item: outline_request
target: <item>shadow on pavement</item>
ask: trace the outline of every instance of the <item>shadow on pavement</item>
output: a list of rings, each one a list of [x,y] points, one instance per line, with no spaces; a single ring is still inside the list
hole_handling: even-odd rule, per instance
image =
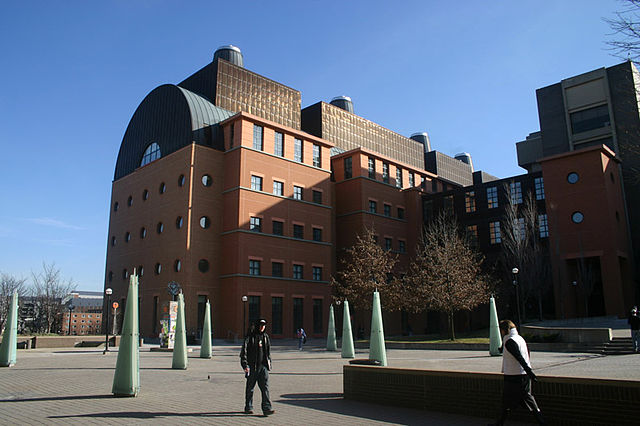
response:
[[[118,412],[96,413],[75,415],[57,416],[49,416],[50,419],[75,418],[123,418],[146,419],[150,419],[168,417],[235,417],[241,416],[244,417],[266,417],[262,415],[246,415],[243,411],[221,412],[200,412],[196,413],[174,412],[158,412],[127,411],[123,412]]]
[[[51,401],[78,400],[100,399],[115,398],[112,394],[106,395],[91,395],[69,396],[47,397],[30,398],[26,398],[6,399],[0,400],[0,402],[28,402]]]

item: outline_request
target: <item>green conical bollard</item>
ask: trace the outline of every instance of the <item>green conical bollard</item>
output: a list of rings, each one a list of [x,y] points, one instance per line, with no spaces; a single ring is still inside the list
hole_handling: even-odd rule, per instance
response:
[[[15,365],[17,356],[17,332],[18,296],[17,291],[14,291],[5,326],[2,343],[0,345],[0,367],[10,367]]]
[[[326,349],[329,351],[337,351],[337,345],[336,338],[335,325],[334,312],[333,305],[330,305],[329,318],[328,327],[327,344]]]
[[[494,297],[492,295],[490,298],[490,327],[489,331],[490,345],[490,356],[501,356],[499,349],[502,343],[502,341],[499,329],[499,324],[496,306]]]
[[[172,363],[172,369],[187,369],[187,348],[186,337],[184,296],[180,293],[178,296],[178,305],[176,327]]]
[[[387,362],[385,342],[382,316],[379,292],[375,291],[373,295],[372,321],[371,326],[370,349],[369,358],[371,360],[376,360],[380,362],[382,366],[387,366]]]
[[[205,306],[204,321],[202,334],[200,354],[200,358],[208,358],[208,359],[212,357],[211,329],[210,304],[208,299]]]
[[[138,306],[138,277],[135,273],[130,276],[130,280],[121,337],[112,389],[113,396],[132,397],[137,396],[140,388],[139,353]]]
[[[343,323],[342,341],[341,356],[343,358],[355,358],[355,352],[352,332],[348,302],[349,301],[344,300]]]

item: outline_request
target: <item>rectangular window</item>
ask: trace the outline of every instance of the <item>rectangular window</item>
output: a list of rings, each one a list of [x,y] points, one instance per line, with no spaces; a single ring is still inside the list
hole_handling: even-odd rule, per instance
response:
[[[272,220],[273,234],[276,235],[283,235],[283,222],[274,220],[273,222]]]
[[[313,241],[321,242],[322,240],[322,229],[320,228],[313,228]]]
[[[544,238],[549,236],[548,222],[547,215],[548,214],[539,214],[538,217],[539,232],[540,238]]]
[[[252,175],[251,178],[251,189],[254,190],[258,191],[262,191],[263,187],[262,185],[263,181],[262,177]]]
[[[500,222],[490,222],[489,224],[490,236],[490,240],[491,244],[496,244],[501,242]]]
[[[283,182],[275,181],[273,181],[273,193],[274,195],[283,196],[283,186],[284,186]]]
[[[300,200],[304,199],[303,198],[303,188],[299,186],[294,186],[293,197],[293,199]]]
[[[539,177],[534,179],[535,191],[536,196],[536,200],[543,200],[545,199],[544,186],[543,178]]]
[[[488,187],[487,190],[487,205],[488,209],[497,208],[498,206],[498,196],[497,187]]]
[[[279,262],[272,262],[272,276],[275,277],[283,277],[283,263]]]
[[[521,204],[523,200],[522,197],[522,192],[521,183],[519,182],[511,182],[510,185],[510,195],[511,203],[514,204]]]
[[[401,253],[405,253],[406,251],[406,245],[405,241],[401,240],[399,240],[399,252]]]
[[[377,202],[373,200],[369,200],[369,212],[372,213],[377,213]]]
[[[271,333],[275,335],[279,335],[283,333],[283,297],[272,297],[272,316]]]
[[[253,141],[253,149],[255,149],[261,151],[263,150],[263,127],[254,124]]]
[[[302,225],[293,224],[293,237],[299,239],[303,239],[304,237],[304,226]]]
[[[398,207],[397,209],[397,213],[398,219],[404,219],[405,217],[405,212],[404,208]]]
[[[424,223],[428,223],[432,220],[433,216],[433,200],[424,200],[423,205],[423,217]]]
[[[476,212],[476,206],[475,193],[474,191],[470,191],[465,193],[465,209],[466,213]]]
[[[250,220],[250,230],[254,232],[262,232],[262,218],[258,217],[251,217]]]
[[[398,167],[396,169],[396,187],[399,188],[403,188],[402,175],[402,169]]]
[[[294,264],[293,267],[293,278],[296,279],[303,279],[303,265]]]
[[[446,213],[451,214],[453,213],[454,209],[454,200],[453,195],[448,195],[443,198],[443,208]]]
[[[610,126],[609,109],[607,104],[595,107],[576,112],[570,114],[571,125],[573,134],[581,133],[587,131]]]
[[[390,217],[391,215],[391,205],[387,204],[384,204],[383,208],[384,210],[384,216]]]
[[[294,332],[299,328],[304,328],[303,321],[303,304],[304,298],[293,298],[293,330]]]
[[[234,144],[234,139],[235,135],[234,134],[234,130],[235,126],[234,123],[231,123],[229,127],[230,127],[230,138],[229,147],[232,148],[233,148]]]
[[[375,159],[370,157],[368,159],[368,177],[372,179],[375,179]]]
[[[298,162],[303,162],[303,145],[302,140],[296,138],[295,140],[294,138],[294,160]]]
[[[322,192],[320,191],[313,190],[312,192],[313,198],[313,202],[317,204],[322,204]]]
[[[345,174],[344,178],[347,179],[352,178],[352,157],[348,157],[344,159],[344,174]]]
[[[415,176],[413,172],[409,172],[408,176],[409,178],[409,186],[410,188],[415,186]]]
[[[469,243],[474,248],[478,246],[478,226],[476,225],[470,225],[466,227],[466,236]]]
[[[312,269],[312,279],[315,281],[321,281],[322,279],[322,267],[320,267],[314,266]]]
[[[258,260],[250,260],[249,263],[249,274],[252,275],[261,275],[261,262]]]
[[[319,145],[313,144],[313,166],[316,167],[321,167],[321,148]]]
[[[274,155],[281,157],[285,156],[284,155],[284,142],[283,134],[279,132],[275,132],[274,143]]]
[[[390,238],[385,238],[385,250],[391,250],[392,246],[392,239]]]
[[[249,323],[253,323],[260,319],[261,315],[260,310],[260,296],[249,296]]]
[[[313,334],[319,334],[323,333],[323,325],[324,321],[323,318],[322,299],[313,299]]]
[[[513,231],[514,235],[514,238],[519,241],[523,241],[525,238],[525,219],[523,218],[517,218],[516,224],[515,222]]]
[[[383,182],[388,184],[389,182],[389,164],[383,162],[383,170],[382,174]]]

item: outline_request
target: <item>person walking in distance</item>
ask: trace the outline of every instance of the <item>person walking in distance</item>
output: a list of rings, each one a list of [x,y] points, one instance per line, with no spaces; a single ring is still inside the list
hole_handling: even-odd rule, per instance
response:
[[[307,337],[305,332],[303,328],[301,327],[297,329],[297,333],[296,333],[298,340],[298,348],[301,352],[303,349],[303,344],[306,343],[306,339]]]
[[[633,342],[634,351],[639,353],[640,349],[640,312],[639,314],[638,309],[635,305],[632,310],[628,319],[628,322],[630,326],[631,331],[631,335]]]
[[[267,322],[263,319],[259,319],[256,323],[251,325],[243,344],[240,354],[241,366],[245,372],[246,382],[244,414],[253,414],[253,398],[254,388],[257,382],[262,394],[261,407],[264,415],[269,415],[275,413],[272,407],[269,395],[269,372],[271,368],[270,345],[270,339],[268,335],[265,331]]]
[[[536,375],[532,372],[530,361],[528,348],[526,342],[518,333],[515,324],[509,320],[504,320],[499,323],[500,332],[503,338],[503,358],[502,371],[504,375],[504,385],[503,392],[502,411],[498,420],[494,425],[503,425],[508,415],[512,409],[519,406],[523,406],[533,413],[539,424],[546,424],[540,410],[531,392],[531,381],[537,381]]]

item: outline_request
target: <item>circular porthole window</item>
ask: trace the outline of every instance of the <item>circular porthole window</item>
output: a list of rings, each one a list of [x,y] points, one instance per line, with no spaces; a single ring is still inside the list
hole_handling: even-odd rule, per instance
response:
[[[125,237],[125,242],[128,243],[130,241],[131,237],[131,236],[130,232],[126,232]]]
[[[174,268],[176,272],[180,272],[181,270],[181,262],[178,258],[178,260],[176,260],[174,264]]]
[[[111,241],[111,245],[114,246],[116,245],[116,237],[114,236],[112,236]]]
[[[573,213],[571,217],[572,222],[576,223],[577,224],[582,223],[584,219],[584,217],[582,213],[578,211],[577,211]]]
[[[149,196],[149,192],[146,188],[143,192],[142,197],[143,201],[144,201],[148,200]]]
[[[202,176],[202,184],[206,187],[210,187],[212,184],[212,179],[210,175],[206,174]]]
[[[165,193],[166,189],[166,184],[163,182],[162,182],[159,187],[159,193],[161,194]]]
[[[122,275],[123,279],[127,279],[129,275],[128,276],[128,272],[127,269],[123,269]]]
[[[138,274],[141,278],[144,274],[144,269],[143,265],[140,265],[138,268]]]
[[[143,239],[145,238],[147,233],[146,228],[142,227],[140,231],[140,238]]]
[[[162,269],[162,265],[159,263],[158,262],[155,266],[155,273],[159,275],[161,273]]]
[[[127,203],[129,207],[132,206],[133,202],[133,197],[131,196],[129,196]]]
[[[157,233],[160,234],[163,232],[164,226],[162,222],[159,222],[157,225]]]
[[[577,183],[579,179],[579,175],[576,172],[572,172],[567,175],[567,179],[568,183],[573,184]]]
[[[205,229],[209,228],[210,224],[210,219],[206,216],[204,216],[200,218],[200,226],[204,229]]]
[[[113,207],[113,211],[116,212],[117,212],[119,207],[119,203],[117,202],[115,202]]]
[[[176,228],[180,230],[183,225],[183,218],[180,216],[178,216],[176,220]]]
[[[198,268],[200,272],[204,273],[208,271],[209,269],[209,262],[205,259],[200,259],[198,263]]]
[[[185,177],[184,175],[180,175],[178,180],[178,184],[181,188],[184,185],[185,181]]]

